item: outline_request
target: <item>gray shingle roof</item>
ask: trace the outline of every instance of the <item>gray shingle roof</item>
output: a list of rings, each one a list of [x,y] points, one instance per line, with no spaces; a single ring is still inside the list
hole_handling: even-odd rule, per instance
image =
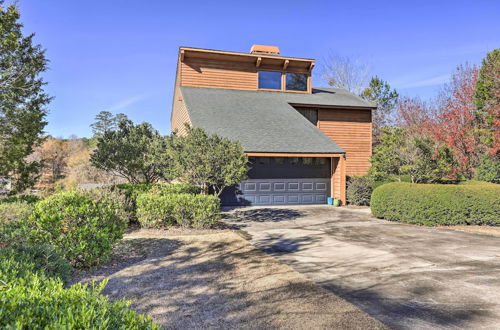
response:
[[[332,89],[314,89],[313,94],[288,93],[259,91],[250,91],[182,86],[181,91],[187,106],[190,118],[193,126],[202,128],[211,133],[215,133],[241,142],[246,152],[318,153],[344,153],[343,149],[325,135],[289,104],[327,105],[368,107],[373,106],[344,90]]]

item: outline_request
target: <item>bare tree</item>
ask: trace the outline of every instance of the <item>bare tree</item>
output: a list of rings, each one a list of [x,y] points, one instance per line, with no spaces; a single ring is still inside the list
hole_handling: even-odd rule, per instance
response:
[[[368,65],[357,58],[353,57],[343,56],[335,53],[331,53],[323,59],[321,67],[322,78],[332,87],[345,89],[357,95],[358,95],[366,88],[370,70]]]

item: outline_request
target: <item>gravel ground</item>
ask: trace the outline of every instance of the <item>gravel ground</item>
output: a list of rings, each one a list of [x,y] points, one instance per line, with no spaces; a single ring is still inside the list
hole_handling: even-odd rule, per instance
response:
[[[127,233],[114,252],[112,260],[97,270],[75,276],[74,281],[86,281],[108,279],[108,284],[104,292],[113,299],[124,298],[133,300],[132,308],[152,316],[155,321],[167,328],[180,329],[230,328],[313,329],[385,329],[384,325],[369,316],[353,305],[314,284],[304,276],[255,248],[235,232],[227,230],[217,230],[197,232],[183,230],[173,231],[140,230]]]
[[[499,236],[500,238],[500,227],[496,226],[487,226],[465,225],[458,225],[456,226],[442,226],[439,228],[447,229],[451,229],[455,230],[468,232],[481,234],[495,236]]]

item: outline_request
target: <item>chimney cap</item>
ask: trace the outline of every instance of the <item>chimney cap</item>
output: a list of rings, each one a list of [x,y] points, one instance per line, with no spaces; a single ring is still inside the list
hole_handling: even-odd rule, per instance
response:
[[[280,51],[279,47],[275,46],[263,45],[252,45],[250,52],[252,54],[256,54],[275,55],[280,55]]]

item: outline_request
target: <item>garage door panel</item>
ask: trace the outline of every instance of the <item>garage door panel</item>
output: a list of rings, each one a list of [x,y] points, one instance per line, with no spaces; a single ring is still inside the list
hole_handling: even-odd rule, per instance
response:
[[[286,186],[284,182],[280,182],[278,183],[274,183],[274,191],[279,192],[279,191],[283,191],[283,193],[286,189]]]
[[[248,202],[248,203],[252,204],[256,204],[257,202],[256,196],[254,195],[245,195],[245,197]]]
[[[315,203],[324,204],[326,203],[327,196],[324,194],[316,194],[315,197]]]
[[[271,204],[271,196],[269,195],[259,195],[257,196],[258,202],[258,204]]]
[[[327,184],[323,182],[317,182],[315,187],[317,191],[326,191],[327,189]]]
[[[314,196],[311,194],[302,194],[301,197],[301,202],[307,204],[312,204],[314,201]]]
[[[273,195],[273,204],[285,204],[285,200],[286,200],[284,195]]]
[[[311,182],[303,182],[302,185],[302,190],[305,191],[312,191],[314,188],[314,184]]]
[[[244,187],[245,191],[251,192],[249,191],[254,191],[258,190],[255,188],[257,188],[256,183],[250,182],[245,182],[247,183],[243,183],[241,184],[245,186]]]
[[[259,183],[259,190],[262,191],[271,191],[271,183],[266,182],[264,183]]]

